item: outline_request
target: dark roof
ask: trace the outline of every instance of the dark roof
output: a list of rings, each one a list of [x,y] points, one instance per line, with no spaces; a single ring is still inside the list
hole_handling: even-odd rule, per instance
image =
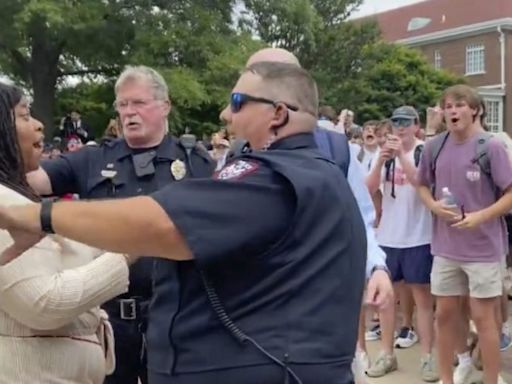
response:
[[[488,21],[512,17],[512,0],[427,0],[421,2],[384,12],[368,17],[369,18],[376,18],[381,29],[384,40],[393,41],[424,35],[431,33]],[[424,18],[432,20],[425,26],[415,30],[408,31],[409,22],[415,18]]]

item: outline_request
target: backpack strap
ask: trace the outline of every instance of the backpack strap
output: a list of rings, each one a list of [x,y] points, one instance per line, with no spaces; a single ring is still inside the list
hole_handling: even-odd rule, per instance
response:
[[[360,162],[362,162],[364,158],[364,149],[365,148],[361,147],[359,152],[357,156],[357,160]]]
[[[491,166],[490,161],[487,150],[489,140],[494,136],[488,132],[482,132],[478,134],[475,151],[475,156],[472,161],[474,163],[478,163],[481,170],[484,173],[489,177],[491,177]]]
[[[430,140],[429,148],[430,152],[430,165],[432,185],[431,186],[432,191],[432,195],[435,196],[436,186],[435,175],[436,177],[436,169],[437,161],[442,149],[446,143],[449,136],[449,132],[445,131],[437,135]]]
[[[483,173],[488,177],[491,184],[494,187],[496,199],[497,200],[502,196],[502,192],[498,186],[497,186],[492,177],[491,166],[490,159],[488,155],[488,146],[489,140],[494,136],[490,133],[486,132],[479,133],[477,138],[475,152],[475,156],[472,160],[472,163],[477,163],[482,173]]]
[[[423,152],[424,148],[424,144],[419,144],[421,145],[417,145],[414,150],[414,163],[416,168],[418,167],[421,160],[421,156]]]

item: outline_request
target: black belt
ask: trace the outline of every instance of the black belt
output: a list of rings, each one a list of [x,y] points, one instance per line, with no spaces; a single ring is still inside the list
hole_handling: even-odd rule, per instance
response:
[[[106,303],[102,306],[106,311],[110,317],[115,317],[119,318],[123,320],[142,320],[146,316],[149,303],[149,299],[141,296],[132,296],[134,297],[129,297],[117,299],[114,299]]]

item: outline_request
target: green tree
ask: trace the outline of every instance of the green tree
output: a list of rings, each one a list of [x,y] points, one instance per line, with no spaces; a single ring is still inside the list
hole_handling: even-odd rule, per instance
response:
[[[392,111],[400,105],[411,105],[417,108],[424,122],[426,108],[436,103],[443,90],[449,86],[459,83],[464,83],[463,79],[445,71],[434,69],[419,51],[398,45],[381,42],[364,47],[359,70],[354,72],[353,76],[333,83],[323,89],[323,101],[338,108],[349,108],[355,111],[357,121],[361,123],[367,120],[389,117]]]
[[[133,38],[134,29],[128,17],[122,15],[122,2],[59,0],[2,0],[2,26],[0,30],[0,67],[2,71],[33,91],[34,100],[33,105],[34,114],[43,121],[48,128],[52,127],[55,102],[55,91],[59,81],[69,75],[104,74],[115,70],[123,55],[123,47]]]
[[[205,98],[193,81],[187,82],[198,75],[197,70],[205,65],[221,46],[223,37],[233,35],[231,28],[231,7],[234,0],[179,0],[175,1],[151,0],[1,0],[2,14],[2,26],[0,30],[0,70],[18,82],[33,90],[33,112],[50,130],[54,121],[56,88],[69,76],[95,76],[99,80],[118,74],[123,65],[128,63],[153,65],[171,70],[167,75],[182,85],[186,84],[191,94],[183,99],[201,103]]]

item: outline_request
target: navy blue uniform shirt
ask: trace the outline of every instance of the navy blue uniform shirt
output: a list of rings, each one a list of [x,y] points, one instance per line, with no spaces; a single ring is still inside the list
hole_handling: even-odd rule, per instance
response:
[[[82,199],[123,198],[149,194],[158,190],[175,181],[170,165],[176,160],[181,161],[185,168],[188,163],[185,151],[180,145],[178,140],[170,136],[165,136],[160,145],[150,149],[131,149],[123,139],[110,140],[97,147],[85,147],[76,152],[64,154],[55,159],[42,162],[42,166],[49,177],[54,195],[59,196],[70,193],[79,194]],[[152,283],[151,278],[153,263],[151,259],[139,259],[139,261],[130,267],[130,292],[122,296],[134,295],[149,298],[151,294]],[[207,153],[197,149],[192,152],[190,160],[194,171],[187,170],[184,177],[207,177],[211,175],[215,166]],[[146,156],[146,164],[142,164],[143,170],[148,175],[137,177],[132,156],[139,154]],[[155,173],[150,174],[152,165]]]
[[[350,383],[340,377],[350,377],[350,365],[355,349],[359,313],[364,283],[366,242],[364,225],[355,200],[345,178],[333,162],[324,158],[318,151],[312,134],[301,134],[279,140],[264,152],[245,153],[235,157],[211,179],[189,180],[171,185],[152,195],[167,213],[185,239],[194,256],[194,260],[178,263],[179,307],[177,312],[167,312],[165,298],[169,288],[169,276],[163,263],[156,271],[154,299],[150,311],[148,334],[148,367],[155,383],[209,382],[202,379],[210,375],[223,384],[246,382],[239,377],[233,381],[219,372],[241,368],[241,374],[250,367],[261,366],[261,376],[254,379],[260,383],[282,383],[282,371],[277,380],[265,374],[271,360],[249,342],[241,343],[219,318],[219,305],[214,310],[209,299],[218,300],[238,329],[253,339],[270,354],[292,366],[308,364],[303,383],[332,383]],[[321,376],[326,364],[336,368],[330,377]]]

